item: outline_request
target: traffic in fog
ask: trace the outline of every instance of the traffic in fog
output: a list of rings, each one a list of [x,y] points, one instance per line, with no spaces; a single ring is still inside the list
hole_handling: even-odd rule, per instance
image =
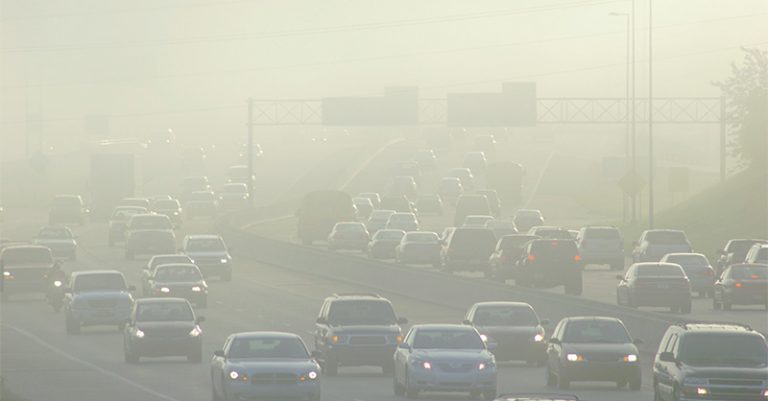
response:
[[[759,0],[731,4],[685,0],[676,5],[650,0],[604,1],[357,2],[143,1],[120,5],[78,0],[66,5],[2,2],[3,107],[0,117],[0,399],[9,401],[260,400],[355,401],[417,399],[523,401],[755,401],[768,399],[768,52],[760,21],[768,11]]]

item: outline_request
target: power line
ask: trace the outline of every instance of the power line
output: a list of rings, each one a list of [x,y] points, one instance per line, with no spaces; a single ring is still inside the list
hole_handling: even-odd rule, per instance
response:
[[[502,17],[540,12],[554,11],[579,7],[600,5],[628,1],[626,0],[581,0],[561,4],[489,11],[413,19],[398,20],[386,22],[344,25],[321,28],[271,32],[256,34],[246,34],[207,36],[162,40],[126,42],[107,42],[70,46],[48,46],[14,47],[0,48],[3,53],[21,53],[43,51],[61,51],[142,47],[178,45],[232,41],[252,40],[339,33],[394,28],[432,24]]]

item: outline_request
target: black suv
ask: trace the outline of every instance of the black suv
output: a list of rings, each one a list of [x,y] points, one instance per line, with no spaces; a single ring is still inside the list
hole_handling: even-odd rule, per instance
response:
[[[528,242],[523,249],[521,257],[516,264],[514,274],[515,283],[522,286],[551,287],[563,285],[567,294],[576,295],[581,295],[583,286],[582,279],[583,265],[575,241],[558,239],[539,239]]]
[[[397,318],[390,301],[376,294],[335,294],[325,299],[316,322],[316,326],[314,334],[315,348],[319,353],[318,361],[322,364],[324,373],[330,376],[336,375],[340,366],[381,366],[385,375],[391,375],[393,371],[393,355],[396,348],[402,340],[402,325],[407,323],[406,318]]]
[[[765,400],[768,393],[768,350],[765,337],[759,333],[746,326],[730,324],[684,324],[669,327],[660,344],[654,363],[654,376],[653,380],[655,400],[660,401],[710,400]]]

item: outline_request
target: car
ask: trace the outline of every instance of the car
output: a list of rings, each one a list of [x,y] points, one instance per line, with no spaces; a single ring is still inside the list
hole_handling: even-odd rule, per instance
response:
[[[222,237],[216,234],[195,234],[186,236],[183,241],[181,252],[189,257],[194,264],[198,266],[204,277],[216,276],[223,281],[231,281],[233,270],[233,259]]]
[[[443,215],[443,202],[440,195],[435,194],[431,195],[420,195],[416,203],[416,207],[421,215],[431,214],[441,216]]]
[[[195,264],[187,263],[173,263],[171,264],[162,264],[153,269],[151,273],[143,277],[142,287],[144,296],[161,297],[172,297],[183,298],[201,308],[207,307],[208,293],[208,286],[204,279],[202,274],[199,269]]]
[[[180,253],[175,253],[171,254],[165,254],[155,255],[150,258],[147,263],[143,270],[148,273],[152,273],[157,266],[164,264],[182,263],[186,263],[193,264],[192,260],[187,255]]]
[[[410,201],[416,200],[418,196],[418,187],[415,179],[411,176],[395,176],[390,191],[391,196],[404,196]]]
[[[303,245],[311,245],[313,241],[320,240],[326,240],[336,222],[347,221],[356,221],[356,216],[355,209],[350,195],[341,191],[329,190],[313,191],[306,195],[303,199],[300,207],[296,214],[298,218],[297,229],[297,233]]]
[[[685,233],[679,230],[661,229],[645,230],[641,235],[638,241],[634,243],[634,247],[632,255],[634,263],[643,262],[657,262],[665,255],[669,253],[690,253],[694,251]]]
[[[51,251],[54,257],[65,257],[71,260],[77,260],[77,244],[76,237],[68,227],[62,226],[45,226],[39,230],[34,240],[34,244],[48,247]]]
[[[122,198],[115,207],[124,207],[122,206],[131,207],[140,207],[146,209],[147,211],[151,210],[151,203],[148,198],[138,197],[131,197],[127,198]]]
[[[125,256],[126,260],[132,260],[138,255],[154,255],[172,253],[176,250],[176,238],[174,232],[162,229],[138,229],[129,231],[125,244]]]
[[[608,265],[611,270],[620,270],[624,268],[624,242],[622,234],[617,228],[608,226],[588,226],[582,228],[578,233],[576,240],[579,252],[585,265]]]
[[[218,197],[218,206],[221,211],[233,211],[242,210],[248,207],[250,195],[246,184],[237,182],[230,182],[222,186],[217,193]]]
[[[646,262],[644,263],[635,263],[628,268],[625,274],[616,276],[619,281],[617,288],[617,304],[633,307],[648,306],[668,306],[674,312],[691,313],[691,287],[690,282],[681,266],[673,263]]]
[[[472,173],[476,175],[484,173],[487,167],[487,160],[484,153],[480,151],[475,151],[471,152],[466,152],[462,166],[471,170]]]
[[[462,226],[467,215],[491,215],[491,211],[487,199],[484,195],[472,194],[466,194],[458,197],[456,207],[454,218],[454,226]]]
[[[533,235],[539,236],[543,239],[547,239],[574,240],[571,234],[568,230],[559,227],[549,226],[535,226],[528,230],[528,234]]]
[[[505,393],[497,396],[496,401],[580,401],[577,395],[569,394],[538,393],[537,393]]]
[[[389,216],[386,226],[387,229],[399,229],[405,231],[419,231],[419,221],[414,213],[402,212],[397,212]]]
[[[368,219],[374,209],[372,201],[368,198],[357,197],[352,199],[353,203],[356,209],[356,214],[358,219],[363,221]]]
[[[494,234],[490,229],[482,228],[471,228],[461,227],[455,229],[446,241],[442,251],[443,270],[447,272],[460,271],[472,271],[472,270],[484,272],[488,270],[489,259],[494,250],[497,241]]]
[[[392,356],[397,346],[403,339],[401,325],[407,324],[407,319],[397,316],[390,301],[376,294],[360,293],[338,293],[327,297],[322,304],[316,322],[314,334],[314,345],[319,354],[319,360],[326,375],[335,376],[340,366],[381,366],[384,375],[392,376]]]
[[[65,295],[63,305],[65,324],[67,334],[79,334],[82,327],[88,326],[105,325],[115,326],[119,332],[122,332],[126,321],[130,318],[134,300],[130,292],[136,289],[127,285],[125,278],[118,270],[90,270],[88,271],[78,271],[71,273],[69,282],[65,289]]]
[[[436,391],[443,392],[468,392],[473,398],[482,395],[485,400],[493,400],[497,393],[497,368],[495,358],[475,328],[464,325],[440,324],[420,324],[412,327],[394,354],[394,392],[397,397],[405,395],[409,398],[417,398],[420,392]]]
[[[249,171],[249,166],[245,165],[233,165],[228,168],[226,175],[227,179],[227,183],[239,183],[247,185],[251,182],[255,181],[255,177]]]
[[[515,264],[521,258],[524,247],[527,243],[541,237],[525,234],[510,234],[499,237],[495,250],[489,258],[489,269],[486,278],[502,282],[515,277]]]
[[[126,229],[128,220],[133,216],[139,214],[146,214],[150,212],[144,207],[132,206],[118,206],[113,211],[109,219],[108,226],[109,226],[108,241],[109,246],[113,246],[116,242],[125,242]]]
[[[431,149],[420,149],[415,152],[413,159],[423,169],[432,169],[437,167],[437,158],[434,151]]]
[[[475,185],[473,172],[468,168],[453,168],[447,173],[446,177],[454,177],[459,178],[463,188],[469,190],[473,190]]]
[[[416,209],[414,204],[407,197],[403,196],[384,196],[381,201],[380,208],[386,210],[394,210],[401,213],[416,213],[417,209]]]
[[[687,323],[669,326],[659,345],[653,365],[653,381],[654,399],[660,401],[697,400],[758,400],[766,398],[766,384],[768,380],[768,350],[766,346],[766,338],[760,333],[746,326],[734,324],[704,323]]]
[[[362,192],[358,194],[358,197],[370,199],[374,207],[374,209],[380,209],[381,198],[379,194],[380,193],[372,192]]]
[[[486,196],[492,216],[496,218],[500,218],[502,214],[502,207],[501,202],[496,190],[490,189],[485,189],[483,190],[477,190],[476,193],[482,195]]]
[[[173,225],[167,216],[153,213],[146,213],[144,214],[135,214],[130,216],[126,223],[125,228],[126,242],[127,239],[133,231],[142,230],[160,230],[173,231]]]
[[[77,195],[56,195],[53,200],[49,214],[48,225],[72,224],[83,225],[85,224],[88,211],[85,207],[81,196]]]
[[[197,317],[188,300],[181,298],[144,298],[135,301],[130,316],[124,330],[124,358],[127,363],[138,363],[142,357],[157,357],[184,356],[190,362],[199,364],[202,360],[202,346],[203,334],[200,324],[205,320],[203,316]]]
[[[424,231],[410,231],[403,236],[400,243],[395,249],[395,259],[397,263],[408,264],[430,264],[436,268],[441,267],[441,254],[442,244],[437,233]]]
[[[490,222],[490,221],[494,220],[494,217],[489,215],[467,215],[462,223],[462,227],[469,228],[486,228],[486,223]]]
[[[530,365],[543,366],[547,361],[545,325],[550,323],[546,320],[540,320],[536,312],[530,304],[522,302],[476,302],[466,313],[463,324],[475,327],[486,343],[493,343],[497,345],[492,351],[497,361],[523,360]]]
[[[255,143],[253,145],[251,154],[253,158],[253,162],[256,163],[260,162],[262,160],[264,152],[260,144]],[[243,143],[239,154],[239,158],[240,162],[247,165],[249,161],[248,143]]]
[[[419,163],[411,161],[404,161],[396,164],[395,176],[408,176],[412,177],[414,181],[417,185],[421,183],[422,175],[421,167]]]
[[[542,239],[531,240],[524,246],[520,259],[515,263],[514,278],[516,285],[527,287],[536,287],[549,288],[562,285],[567,295],[581,295],[583,288],[582,270],[583,266],[576,244],[573,240],[553,239]]]
[[[744,263],[749,264],[768,264],[768,244],[756,243],[750,249],[744,259]]]
[[[383,210],[379,209],[373,211],[369,217],[365,224],[367,229],[370,234],[374,234],[380,230],[385,228],[390,216],[395,213],[395,210]]]
[[[458,177],[442,177],[438,184],[437,192],[441,197],[447,201],[451,202],[455,202],[464,192],[464,188],[461,181]]]
[[[732,264],[739,263],[743,263],[749,250],[754,244],[761,243],[768,244],[768,240],[760,239],[732,239],[727,242],[725,246],[717,251],[719,257],[716,266],[716,275],[719,276],[723,270]]]
[[[760,264],[733,264],[726,269],[714,284],[713,305],[714,310],[721,309],[730,310],[733,305],[764,305],[768,311],[768,265]]]
[[[186,201],[188,201],[190,195],[195,192],[207,192],[211,191],[210,183],[207,176],[188,176],[183,179],[181,185],[181,197]]]
[[[484,227],[492,230],[497,239],[499,239],[506,235],[517,234],[518,232],[515,225],[513,221],[507,220],[492,219],[485,222]]]
[[[497,142],[493,134],[489,134],[487,135],[479,135],[474,138],[474,147],[477,151],[481,151],[485,154],[492,155],[496,155],[496,148]]]
[[[327,240],[328,244],[328,249],[333,250],[351,250],[366,251],[370,236],[364,224],[357,222],[340,222],[335,224],[330,233]]]
[[[710,264],[706,256],[698,253],[672,253],[664,256],[659,263],[671,263],[680,265],[683,269],[691,284],[691,290],[697,292],[700,297],[711,297],[713,292],[713,287],[715,280],[715,273],[714,269]]]
[[[528,232],[532,228],[536,226],[543,226],[545,222],[542,214],[540,210],[536,209],[520,209],[515,212],[513,219],[517,228],[521,232]]]
[[[12,294],[27,294],[34,293],[45,294],[49,284],[48,274],[57,266],[50,248],[40,245],[20,244],[9,242],[3,244],[0,253],[0,271],[2,271],[2,281],[0,281],[0,290],[2,290],[2,300],[7,302]]]
[[[641,389],[642,377],[639,351],[637,347],[642,341],[632,339],[622,320],[612,317],[582,316],[563,318],[555,328],[547,346],[547,359],[545,376],[547,385],[565,389],[569,388],[571,381],[611,381],[616,383],[617,387],[622,388],[628,385],[631,390],[636,391]]]
[[[156,201],[152,203],[152,212],[160,215],[164,215],[168,217],[171,221],[174,227],[177,228],[181,226],[182,222],[182,209],[180,204],[178,200],[174,199],[162,199]]]
[[[368,245],[368,257],[375,259],[395,259],[395,248],[399,245],[402,238],[406,233],[403,230],[395,229],[384,229],[376,231]]]
[[[314,358],[316,355],[309,352],[301,337],[293,333],[275,332],[244,332],[233,334],[227,337],[221,350],[216,350],[210,364],[210,375],[212,383],[212,400],[224,401],[262,398],[283,399],[300,399],[312,401],[319,401],[321,396],[321,368]]]
[[[193,218],[201,216],[214,217],[218,208],[218,202],[215,194],[210,191],[195,191],[190,193],[186,200],[185,207],[186,213],[189,218]]]

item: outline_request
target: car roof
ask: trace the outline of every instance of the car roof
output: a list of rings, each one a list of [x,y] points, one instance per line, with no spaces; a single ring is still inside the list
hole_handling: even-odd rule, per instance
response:
[[[573,316],[569,317],[563,318],[564,321],[606,321],[622,323],[620,319],[614,317],[602,316]]]
[[[328,297],[328,299],[343,300],[359,300],[363,299],[368,300],[380,300],[390,302],[385,298],[381,297],[379,294],[373,293],[334,293]]]
[[[673,229],[649,229],[644,231],[647,233],[652,232],[683,232],[683,230]]]
[[[726,332],[740,332],[746,334],[758,333],[748,326],[734,323],[687,323],[678,326],[689,332],[709,332],[713,333]]]
[[[705,255],[700,253],[686,252],[678,252],[674,253],[669,253],[665,255],[665,257],[674,256],[697,256],[706,257]]]
[[[299,335],[293,333],[272,331],[256,331],[252,332],[242,332],[236,333],[231,336],[238,339],[249,338],[281,338],[288,339],[297,338],[301,339]]]
[[[513,393],[511,394],[501,394],[497,396],[496,400],[513,401],[580,401],[576,395],[570,394],[542,393]]]
[[[418,324],[412,326],[412,329],[427,330],[443,330],[466,331],[474,331],[475,329],[471,326],[464,325],[458,324]]]
[[[71,277],[74,278],[80,276],[92,275],[111,274],[117,274],[124,277],[124,276],[120,271],[116,270],[110,270],[105,269],[101,270],[94,270],[80,271],[76,271],[72,272]]]
[[[188,302],[185,298],[171,297],[151,297],[149,298],[140,298],[135,300],[135,304],[156,303],[163,303],[168,302],[179,303],[183,303],[188,304]]]
[[[215,234],[191,234],[186,236],[187,241],[188,240],[201,239],[219,239],[221,235]]]
[[[638,268],[643,267],[649,267],[653,266],[658,267],[664,266],[665,267],[680,267],[680,265],[675,263],[649,262],[641,262],[639,263],[635,263],[630,266],[631,267],[635,266],[634,267]]]
[[[46,246],[42,245],[30,244],[18,244],[16,245],[12,245],[4,246],[3,251],[7,250],[20,249],[31,249],[29,248],[38,249],[42,249],[49,250],[50,248]]]
[[[480,302],[474,304],[475,307],[480,307],[484,306],[493,307],[505,306],[512,307],[519,307],[532,308],[532,306],[525,302],[503,301],[486,301]]]

